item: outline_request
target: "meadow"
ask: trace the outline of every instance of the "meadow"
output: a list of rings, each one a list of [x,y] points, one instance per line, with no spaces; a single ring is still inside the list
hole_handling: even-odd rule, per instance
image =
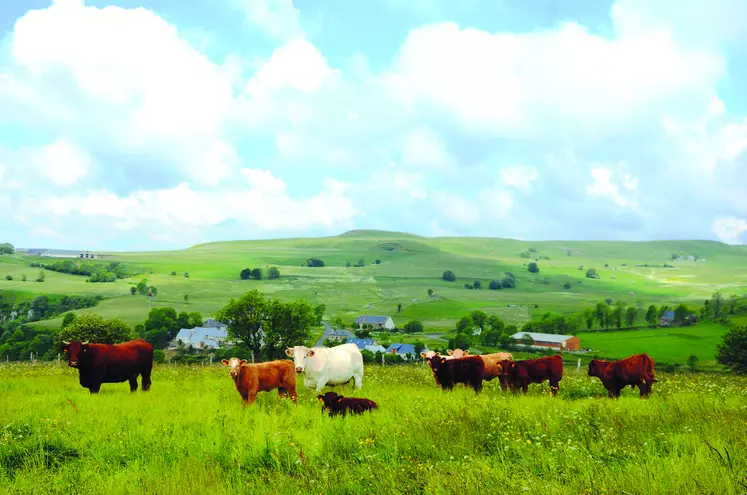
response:
[[[225,367],[156,365],[151,392],[130,394],[127,384],[105,384],[97,396],[78,385],[77,372],[61,364],[2,363],[0,369],[0,494],[60,493],[119,494],[138,493],[179,494],[289,493],[420,493],[641,494],[686,493],[737,495],[747,490],[747,378],[708,374],[658,374],[652,397],[643,401],[628,387],[619,400],[609,400],[599,381],[567,367],[557,398],[551,398],[547,384],[531,385],[528,397],[500,393],[498,382],[488,382],[480,395],[460,386],[450,393],[436,388],[427,365],[366,366],[362,390],[336,386],[338,394],[368,397],[379,403],[379,409],[360,417],[330,418],[321,412],[314,390],[306,390],[299,379],[299,406],[273,393],[260,393],[256,402],[244,410]]]
[[[334,237],[215,242],[174,251],[102,253],[101,261],[122,261],[143,270],[143,274],[109,283],[87,283],[86,277],[47,271],[45,282],[34,282],[40,269],[28,267],[29,261],[53,261],[45,258],[25,258],[20,254],[0,256],[0,290],[30,294],[96,294],[105,297],[97,306],[74,311],[78,313],[94,312],[106,317],[119,317],[133,326],[144,321],[151,307],[172,307],[178,311],[197,311],[208,318],[231,298],[256,288],[266,295],[286,300],[304,299],[313,305],[326,304],[325,318],[329,323],[340,317],[347,327],[361,314],[390,315],[399,327],[416,318],[424,323],[425,335],[396,337],[402,341],[420,340],[432,346],[449,340],[458,319],[477,309],[497,315],[508,324],[520,325],[549,311],[572,316],[606,298],[632,305],[688,303],[696,312],[718,290],[726,296],[747,294],[747,248],[708,241],[606,242],[533,241],[487,238],[432,238],[385,231],[353,231]],[[685,363],[690,355],[697,355],[704,366],[713,366],[714,347],[727,328],[719,324],[667,331],[582,333],[582,347],[591,347],[601,355],[620,356],[633,349],[651,353],[657,361]],[[274,280],[241,280],[239,274],[243,268],[278,268],[282,276]],[[130,289],[144,278],[159,290],[155,301],[130,293]],[[516,275],[516,288],[488,290],[489,281],[503,277],[507,271]],[[35,326],[57,330],[63,316],[35,322]],[[306,267],[308,258],[323,259],[325,267]],[[456,280],[450,283],[441,278],[446,269],[455,272]],[[527,263],[537,261],[540,273],[528,273]],[[483,285],[481,290],[468,290],[464,286],[478,280]],[[586,278],[586,269],[595,268],[600,278]]]

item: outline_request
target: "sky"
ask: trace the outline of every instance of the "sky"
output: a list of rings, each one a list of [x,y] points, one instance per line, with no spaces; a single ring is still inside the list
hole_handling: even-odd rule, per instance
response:
[[[71,0],[0,2],[0,241],[23,247],[110,250],[177,249],[208,241],[336,235],[351,229],[385,229],[431,236],[482,236],[537,240],[621,240],[708,239],[733,244],[747,244],[747,80],[747,3],[743,0],[599,0],[294,0],[120,0],[115,2]]]

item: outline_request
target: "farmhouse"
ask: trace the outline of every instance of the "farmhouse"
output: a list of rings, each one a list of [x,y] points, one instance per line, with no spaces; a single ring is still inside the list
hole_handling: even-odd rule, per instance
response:
[[[356,345],[361,350],[366,350],[373,353],[380,352],[385,353],[387,349],[378,344],[375,340],[371,339],[367,339],[349,338],[345,343],[352,343]]]
[[[208,328],[228,329],[226,324],[216,320],[212,318],[209,318],[204,321],[203,326],[203,327]]]
[[[191,329],[181,329],[172,342],[172,346],[176,346],[180,342],[187,346],[191,346],[197,348],[204,348],[206,347],[214,349],[227,342],[228,335],[225,328],[196,327]]]
[[[675,318],[675,314],[673,310],[668,310],[663,313],[663,314],[660,319],[660,326],[672,326],[674,323]]]
[[[356,318],[355,322],[361,329],[365,325],[369,325],[374,328],[385,328],[391,330],[395,328],[395,325],[391,317],[387,316],[375,316],[363,315]]]
[[[576,336],[529,332],[521,332],[521,331],[510,336],[517,341],[521,341],[524,335],[529,335],[533,341],[532,348],[552,348],[560,350],[564,350],[575,351],[580,350],[580,339]]]
[[[413,344],[393,343],[385,351],[392,354],[399,355],[406,359],[414,359],[416,356],[415,349]]]
[[[340,342],[347,342],[348,339],[355,338],[355,335],[350,332],[346,330],[338,329],[328,334],[327,339],[331,341]]]

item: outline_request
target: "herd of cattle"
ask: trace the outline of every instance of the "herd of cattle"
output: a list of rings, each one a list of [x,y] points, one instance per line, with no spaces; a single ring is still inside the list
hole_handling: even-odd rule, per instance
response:
[[[343,344],[332,348],[296,346],[285,351],[293,360],[285,359],[253,364],[235,357],[220,362],[227,367],[244,406],[254,403],[258,392],[278,390],[280,397],[290,397],[297,405],[296,376],[302,374],[305,387],[320,392],[324,387],[344,384],[353,381],[356,388],[361,389],[364,371],[362,354],[355,344]],[[444,356],[432,351],[420,353],[430,367],[435,383],[444,390],[450,390],[460,383],[473,388],[476,394],[482,390],[482,382],[498,378],[503,392],[508,388],[515,394],[520,389],[527,394],[529,384],[549,382],[553,397],[557,394],[564,370],[560,354],[534,359],[515,361],[510,353],[497,353],[481,355],[469,355],[469,351],[457,349]],[[63,351],[67,356],[69,366],[78,369],[80,385],[89,389],[91,394],[98,393],[102,383],[120,383],[128,380],[132,393],[138,389],[137,377],[141,376],[143,391],[150,390],[153,361],[153,347],[144,340],[135,340],[120,344],[96,344],[77,340],[63,343]],[[654,362],[647,354],[638,354],[619,361],[593,360],[589,363],[588,375],[599,378],[611,397],[617,398],[626,386],[639,388],[641,398],[650,395],[654,381]],[[347,412],[358,413],[377,408],[377,404],[369,399],[345,397],[332,392],[316,396],[330,416]]]

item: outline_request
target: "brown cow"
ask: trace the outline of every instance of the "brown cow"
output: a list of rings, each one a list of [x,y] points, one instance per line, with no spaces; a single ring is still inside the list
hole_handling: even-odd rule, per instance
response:
[[[452,389],[456,383],[462,383],[466,384],[474,389],[476,394],[480,392],[482,388],[482,378],[485,368],[484,362],[480,356],[470,356],[458,359],[453,359],[449,360],[441,356],[432,356],[428,362],[434,374],[437,384],[440,384],[443,390]]]
[[[599,378],[607,391],[610,398],[619,398],[621,391],[628,385],[632,388],[638,387],[641,399],[651,394],[652,384],[659,381],[654,378],[654,360],[646,354],[637,354],[621,360],[609,362],[602,360],[593,359],[589,364],[588,376]]]
[[[507,386],[507,381],[502,372],[502,362],[507,360],[509,361],[513,361],[513,357],[511,353],[503,352],[487,354],[480,355],[485,364],[485,370],[483,376],[483,380],[488,381],[492,380],[494,378],[498,377],[502,391],[506,392]]]
[[[79,384],[88,389],[91,394],[98,393],[103,383],[120,383],[128,380],[131,392],[135,392],[138,388],[137,377],[141,375],[142,391],[149,391],[151,384],[151,374],[153,363],[153,346],[146,341],[139,339],[117,344],[99,344],[84,342],[77,340],[70,342],[62,341],[64,353],[68,355],[68,366],[79,369]]]
[[[345,397],[334,392],[327,392],[326,394],[317,396],[318,400],[323,403],[322,412],[328,410],[330,418],[340,413],[344,417],[348,411],[354,414],[360,414],[378,407],[374,401],[364,398],[353,398]]]
[[[289,394],[296,405],[298,396],[296,390],[296,372],[294,362],[290,360],[278,360],[255,364],[247,364],[246,360],[233,357],[229,360],[223,359],[221,363],[230,368],[230,376],[234,381],[236,389],[242,397],[244,407],[253,403],[259,391],[270,391],[277,388],[280,396],[284,397]]]
[[[532,383],[541,383],[548,379],[554,397],[559,389],[559,383],[562,378],[564,369],[561,354],[542,358],[519,361],[513,361],[505,360],[501,363],[502,367],[502,373],[506,378],[511,391],[515,394],[520,387],[526,396],[528,389],[528,385]]]

